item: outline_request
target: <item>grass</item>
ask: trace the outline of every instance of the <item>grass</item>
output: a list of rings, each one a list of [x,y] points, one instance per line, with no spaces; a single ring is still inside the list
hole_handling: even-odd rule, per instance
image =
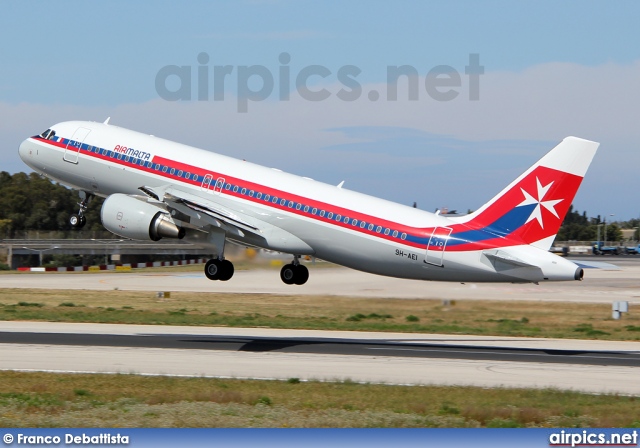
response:
[[[324,427],[637,427],[640,423],[640,398],[612,395],[593,395],[556,390],[492,389],[434,386],[398,386],[359,384],[347,381],[335,383],[289,381],[263,381],[199,378],[149,377],[132,375],[62,374],[0,372],[0,427]]]
[[[565,303],[561,312],[545,303],[532,301],[510,302],[507,307],[503,301],[458,300],[455,305],[443,306],[441,300],[384,299],[326,296],[291,296],[260,294],[224,294],[173,292],[170,298],[158,298],[152,292],[120,291],[56,291],[33,289],[0,289],[0,320],[11,320],[173,325],[288,328],[297,329],[340,330],[398,332],[569,338],[616,340],[640,340],[640,317],[632,313],[626,314],[622,320],[612,320],[609,304]]]

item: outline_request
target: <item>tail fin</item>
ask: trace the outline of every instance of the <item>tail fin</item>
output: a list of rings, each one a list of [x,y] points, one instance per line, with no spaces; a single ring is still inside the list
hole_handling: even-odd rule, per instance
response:
[[[492,199],[472,214],[455,220],[475,230],[485,228],[496,234],[510,237],[545,250],[549,249],[559,229],[600,143],[573,137],[567,137],[535,164]]]

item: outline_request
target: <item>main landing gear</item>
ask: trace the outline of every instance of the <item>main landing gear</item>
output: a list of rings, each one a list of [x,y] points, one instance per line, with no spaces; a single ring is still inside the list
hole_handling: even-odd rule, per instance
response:
[[[290,285],[294,284],[299,285],[306,283],[309,277],[309,272],[307,268],[299,263],[299,256],[294,256],[294,260],[293,263],[283,266],[280,273],[281,280],[286,284]]]
[[[221,258],[214,258],[207,261],[204,268],[205,276],[210,280],[214,280],[227,281],[234,275],[234,265],[229,261],[224,259],[222,255],[217,255]],[[309,277],[309,272],[307,268],[299,263],[299,256],[294,256],[293,262],[282,267],[280,274],[280,278],[285,284],[292,285],[301,285],[306,283]]]
[[[86,223],[86,218],[84,214],[88,207],[89,203],[93,197],[93,195],[84,191],[80,191],[79,193],[81,200],[78,204],[79,208],[79,212],[76,214],[72,214],[69,219],[69,223],[73,229],[79,229],[83,228]]]
[[[209,280],[216,280],[227,281],[233,276],[234,272],[234,268],[233,264],[229,261],[225,259],[210,259],[205,265],[204,271],[206,276]]]

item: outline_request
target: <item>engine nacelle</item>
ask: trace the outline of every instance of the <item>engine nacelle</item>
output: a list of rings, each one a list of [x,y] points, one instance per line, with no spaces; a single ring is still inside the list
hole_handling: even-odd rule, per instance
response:
[[[101,218],[103,226],[109,231],[119,236],[131,239],[157,241],[164,237],[182,239],[185,235],[185,229],[178,227],[168,213],[163,209],[157,206],[123,194],[113,194],[104,201],[101,211]]]

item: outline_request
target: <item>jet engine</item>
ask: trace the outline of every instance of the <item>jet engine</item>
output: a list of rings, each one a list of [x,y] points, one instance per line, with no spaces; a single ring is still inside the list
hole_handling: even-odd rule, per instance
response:
[[[109,231],[119,236],[130,239],[158,241],[162,238],[173,238],[182,239],[185,235],[185,229],[178,226],[173,220],[167,211],[151,203],[139,200],[134,197],[122,194],[112,194],[104,201],[101,211],[101,218],[103,226]]]

